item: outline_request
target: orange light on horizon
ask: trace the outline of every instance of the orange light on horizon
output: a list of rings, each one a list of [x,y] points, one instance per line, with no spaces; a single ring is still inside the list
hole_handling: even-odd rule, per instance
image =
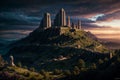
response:
[[[107,27],[109,28],[106,27],[104,28],[97,28],[89,29],[85,29],[85,31],[89,31],[98,37],[98,38],[103,39],[113,39],[120,40],[120,28],[111,28]]]
[[[104,26],[116,28],[120,28],[120,20],[113,20],[111,21],[107,22],[109,21],[103,22],[99,22],[93,23],[99,26]]]

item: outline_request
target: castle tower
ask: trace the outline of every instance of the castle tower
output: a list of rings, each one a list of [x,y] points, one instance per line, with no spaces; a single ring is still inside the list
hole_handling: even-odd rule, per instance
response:
[[[58,26],[58,27],[62,26],[66,26],[66,14],[64,9],[62,8],[56,16],[54,20],[54,26]]]
[[[47,28],[51,27],[51,18],[49,13],[45,13],[43,19],[41,21],[40,28],[46,29]]]
[[[63,8],[60,10],[61,16],[61,24],[62,26],[66,26],[66,14],[64,9]]]
[[[67,26],[70,27],[71,27],[70,18],[70,16],[68,16],[67,21]]]
[[[72,21],[72,25],[71,26],[73,30],[75,27],[75,25]]]
[[[81,29],[81,22],[82,21],[78,20],[78,29],[82,30]]]
[[[14,61],[14,60],[13,56],[10,56],[10,64],[11,66],[15,66]]]
[[[110,53],[109,54],[110,59],[114,56],[112,55],[114,54]]]

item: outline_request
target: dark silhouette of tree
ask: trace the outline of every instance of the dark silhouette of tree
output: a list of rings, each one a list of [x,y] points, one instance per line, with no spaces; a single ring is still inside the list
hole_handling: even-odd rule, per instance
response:
[[[85,68],[85,63],[83,59],[79,59],[78,61],[78,65],[77,65],[80,69]]]
[[[101,64],[105,62],[101,59],[99,59],[98,62],[98,64]]]
[[[97,68],[96,64],[94,63],[92,63],[90,67],[91,70],[92,68],[92,70]]]
[[[73,70],[73,74],[76,75],[78,75],[80,72],[80,70],[78,66],[75,66]]]

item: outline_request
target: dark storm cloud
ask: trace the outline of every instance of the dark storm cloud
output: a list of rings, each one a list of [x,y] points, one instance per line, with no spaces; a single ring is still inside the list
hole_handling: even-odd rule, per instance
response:
[[[110,21],[116,19],[120,19],[120,10],[113,12],[105,15],[97,18],[97,21]]]
[[[37,16],[41,17],[43,13],[47,12],[51,12],[50,13],[55,15],[55,14],[58,10],[59,9],[63,7],[66,11],[68,15],[73,16],[78,16],[76,15],[83,17],[88,17],[93,16],[97,14],[102,13],[106,14],[114,10],[115,9],[119,9],[120,1],[120,0],[4,0],[2,1],[1,1],[0,5],[1,7],[0,11],[9,10],[14,12],[15,11],[19,9],[20,10],[21,10],[26,13],[27,17],[29,14],[29,16],[33,16],[33,17]],[[29,23],[29,20],[28,22],[23,20],[21,21],[25,21],[21,23]],[[25,16],[24,14],[23,16]]]
[[[11,30],[33,30],[37,28],[39,26],[35,26],[23,25],[0,25],[0,31]]]
[[[29,7],[34,8],[44,6],[52,5],[62,3],[68,3],[74,1],[72,0],[1,0],[0,3],[1,1],[0,6],[0,8],[4,10],[6,8],[15,8],[13,9],[18,8],[26,8],[24,7],[31,8]],[[80,0],[75,0],[78,1]]]
[[[114,8],[119,6],[115,6],[120,2],[120,0],[1,0],[0,3],[1,8],[6,8],[6,7],[10,8],[10,7],[14,8],[18,8],[23,7],[23,8],[27,7],[30,8],[31,6],[31,8],[39,6],[37,7],[45,6],[43,5],[47,6],[57,4],[68,4],[74,7],[79,7],[83,10],[85,10],[80,13],[82,13],[83,12],[84,14],[84,11],[88,13],[87,11],[88,11],[92,12],[89,10],[97,10],[95,9],[100,10],[106,10],[104,9],[109,7],[110,10],[111,8],[110,9],[111,5],[113,9]],[[102,9],[97,9],[99,8],[104,8]]]
[[[84,29],[97,28],[103,28],[99,26],[94,24],[88,23],[83,23],[81,24]]]
[[[9,29],[9,31],[2,31],[0,34],[1,35],[9,35],[7,34],[13,35],[17,34],[18,35],[25,35],[29,33],[26,33],[31,31],[29,30],[25,31],[21,30],[12,30],[12,33]]]
[[[19,12],[1,12],[0,15],[0,24],[6,24],[15,25],[13,24],[22,25],[29,25],[32,24],[30,25],[34,24],[34,21],[38,21],[41,19],[37,17],[34,17],[28,16]]]
[[[106,21],[118,18],[120,12],[119,11],[120,0],[1,0],[0,3],[0,30],[3,31],[6,36],[6,38],[11,35],[8,34],[11,34],[12,38],[14,37],[12,29],[13,30],[32,30],[38,27],[41,19],[42,18],[44,13],[47,12],[51,13],[52,20],[53,20],[56,14],[59,10],[60,8],[64,8],[66,11],[67,15],[71,16],[71,18],[73,21],[77,21],[79,18],[82,22],[82,26],[85,27],[100,27],[91,23],[95,23],[96,22],[89,19],[87,19],[94,16],[97,14],[103,14],[105,15],[100,17],[96,20],[99,21]],[[11,31],[8,33],[6,33],[6,29],[7,30]],[[19,33],[16,32],[13,32],[17,34],[18,37]],[[20,34],[23,32],[19,31],[22,32],[19,34],[23,35],[25,34]],[[3,34],[2,36],[4,37]]]
[[[74,23],[78,22],[78,20],[82,21],[82,23],[94,23],[96,22],[91,20],[87,18],[74,17],[71,17],[71,22],[75,22]]]
[[[9,30],[1,30],[0,33],[0,41],[1,39],[10,40],[14,40],[22,38],[26,36],[31,32],[34,30],[32,29],[23,29],[25,30],[21,29],[9,29],[11,30],[7,29]]]
[[[13,32],[12,30],[12,32],[10,31],[8,32],[1,32],[0,35],[0,42],[1,40],[1,39],[8,40],[14,40],[22,38],[26,36],[27,35],[29,34],[27,33],[25,33],[21,31],[17,31]]]

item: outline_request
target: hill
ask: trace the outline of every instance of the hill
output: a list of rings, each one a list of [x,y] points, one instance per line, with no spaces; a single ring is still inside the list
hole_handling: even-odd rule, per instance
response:
[[[55,46],[66,47],[72,47],[77,48],[77,47],[91,50],[96,52],[100,52],[105,53],[107,52],[107,48],[98,42],[97,39],[92,33],[83,31],[84,30],[75,29],[71,29],[67,27],[61,27],[59,28],[50,28],[43,30],[36,29],[36,30],[31,33],[30,34],[30,35],[23,39],[17,42],[16,42],[15,46],[18,45],[16,46],[21,45],[46,45],[46,46],[49,45]]]
[[[28,68],[25,66],[21,66],[20,64],[16,66],[6,66],[0,65],[0,76],[0,80],[80,80],[78,79],[84,80],[88,79],[89,80],[115,80],[120,78],[120,68],[119,70],[120,64],[120,50],[116,50],[115,52],[115,56],[112,58],[111,59],[105,58],[101,60],[99,59],[96,63],[92,63],[88,68],[85,60],[85,63],[81,58],[79,61],[79,65],[76,66],[72,69],[70,70],[66,69],[68,70],[63,70],[55,69],[54,71],[50,71],[48,72],[44,70],[37,71],[32,67],[33,68]],[[0,59],[0,64],[4,61],[1,56]]]
[[[15,43],[14,44],[13,48],[11,48],[9,52],[6,56],[8,56],[13,55],[16,63],[20,62],[24,65],[30,66],[34,66],[35,68],[39,70],[42,69],[48,70],[61,69],[65,70],[66,69],[71,69],[77,64],[76,62],[80,59],[86,60],[88,64],[94,62],[95,62],[99,59],[104,59],[102,58],[108,57],[108,49],[106,48],[96,40],[95,36],[90,33],[91,32],[86,32],[82,30],[76,29],[71,29],[67,27],[62,27],[60,28],[50,28],[43,30],[36,29],[36,30],[31,33],[30,34],[30,35],[25,38],[20,40]],[[67,66],[70,65],[69,67]]]

